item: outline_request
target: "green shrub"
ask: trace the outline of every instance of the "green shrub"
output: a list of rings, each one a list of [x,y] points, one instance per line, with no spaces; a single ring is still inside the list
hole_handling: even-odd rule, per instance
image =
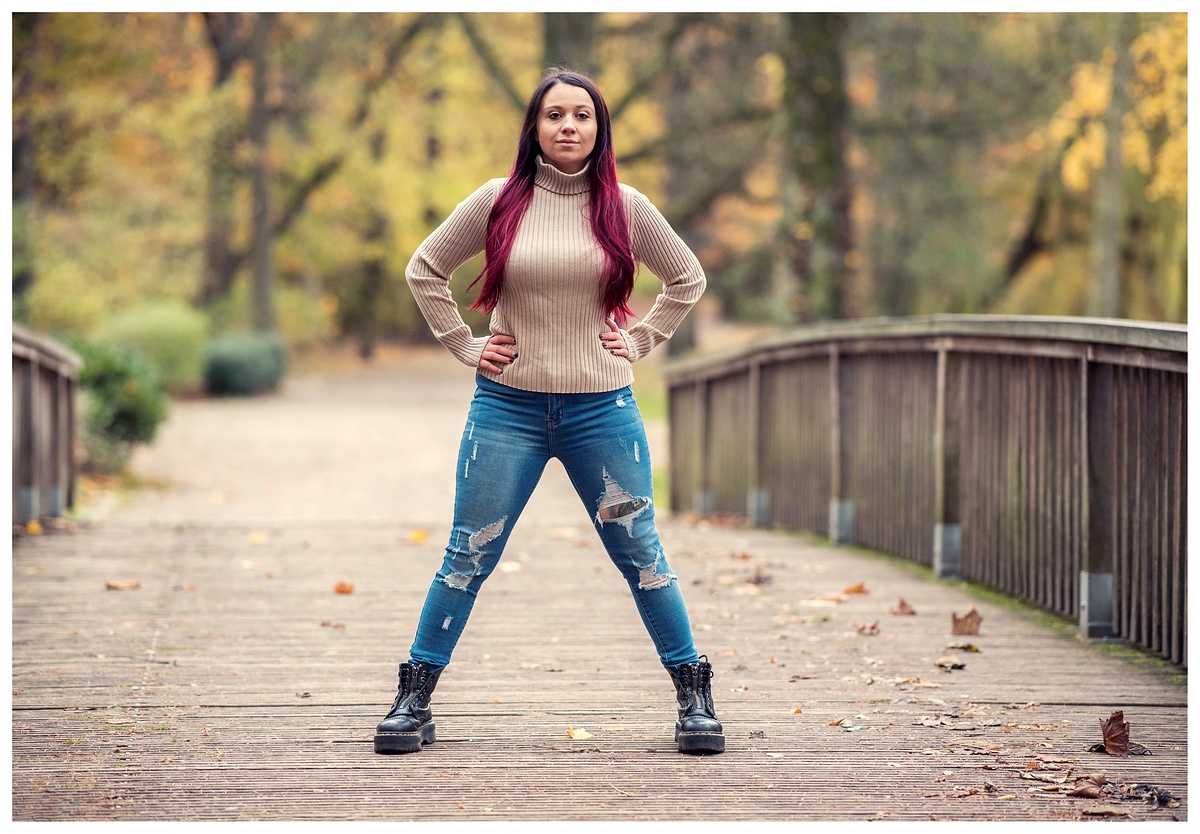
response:
[[[138,353],[157,369],[162,386],[168,394],[176,396],[196,391],[202,385],[206,352],[209,342],[209,324],[204,314],[189,307],[181,301],[162,301],[143,304],[108,321],[101,329],[99,341],[121,349]]]
[[[277,388],[284,375],[286,365],[283,341],[278,335],[265,333],[231,333],[216,337],[209,347],[206,361],[205,378],[209,393],[216,396],[242,396],[267,392]]]
[[[84,468],[93,471],[115,474],[123,470],[137,443],[151,443],[168,412],[169,400],[159,383],[156,370],[137,352],[122,351],[98,342],[74,341],[71,346],[83,360],[79,382],[85,402],[82,438],[85,453]]]

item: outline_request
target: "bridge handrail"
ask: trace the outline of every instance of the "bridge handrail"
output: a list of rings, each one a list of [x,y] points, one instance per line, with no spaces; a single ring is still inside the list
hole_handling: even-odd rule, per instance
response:
[[[13,488],[12,507],[13,523],[22,525],[59,516],[74,504],[76,468],[74,448],[76,425],[76,393],[82,361],[78,355],[52,339],[15,322],[12,326]]]
[[[802,529],[912,559],[932,567],[939,577],[966,577],[1079,620],[1081,633],[1089,637],[1120,636],[1186,665],[1186,416],[1187,326],[1124,320],[1025,316],[934,315],[827,322],[780,331],[733,349],[671,361],[663,368],[668,390],[672,510],[744,515],[754,525]]]

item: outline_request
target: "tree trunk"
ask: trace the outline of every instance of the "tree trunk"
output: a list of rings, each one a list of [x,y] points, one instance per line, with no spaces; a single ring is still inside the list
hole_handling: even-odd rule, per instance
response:
[[[274,267],[272,246],[273,232],[271,220],[267,163],[269,115],[267,99],[267,41],[274,22],[274,13],[260,12],[256,19],[250,42],[250,56],[253,68],[253,95],[249,123],[249,131],[252,144],[253,240],[252,250],[253,270],[253,321],[256,331],[273,332],[277,328],[273,297]]]
[[[570,13],[547,13],[543,14],[544,28],[544,68],[570,69],[590,76],[595,74],[593,55],[597,32],[598,12],[574,12]]]
[[[693,171],[688,159],[669,153],[665,158],[667,171],[666,186],[669,202],[676,202],[686,189]],[[666,344],[667,356],[681,356],[695,349],[698,339],[696,322],[697,316],[694,308],[683,320]],[[672,121],[679,122],[685,115],[678,112],[679,104],[684,98],[689,84],[687,74],[675,71],[670,77],[670,94],[663,104],[669,125]],[[694,249],[698,242],[685,225],[676,224],[676,231],[688,246]]]
[[[1112,44],[1115,54],[1112,81],[1112,94],[1106,118],[1106,154],[1105,165],[1099,174],[1095,189],[1093,236],[1092,245],[1094,278],[1088,314],[1101,317],[1118,317],[1121,313],[1120,280],[1120,255],[1124,214],[1122,139],[1121,123],[1127,107],[1127,87],[1132,70],[1129,47],[1133,32],[1133,13],[1118,13],[1116,17]]]
[[[849,137],[849,104],[846,92],[842,40],[847,17],[836,13],[792,13],[788,15],[788,38],[783,52],[786,67],[785,104],[789,116],[786,163],[807,195],[794,220],[785,217],[784,236],[790,236],[794,273],[803,291],[804,305],[803,318],[843,318],[857,313],[858,307],[851,286],[856,277],[859,258],[856,248],[851,214],[853,186],[845,156]]]
[[[25,318],[25,296],[34,284],[35,272],[31,242],[35,220],[36,174],[36,146],[33,125],[26,109],[31,101],[36,79],[35,63],[39,52],[42,17],[35,13],[13,13],[12,18],[14,33],[18,31],[24,38],[23,54],[15,56],[13,101],[22,105],[14,125],[12,147],[13,158],[12,279],[13,319],[22,322]]]
[[[215,72],[211,95],[215,104],[209,153],[203,274],[198,302],[206,306],[225,296],[231,288],[239,259],[232,253],[233,214],[238,175],[235,165],[235,150],[239,122],[233,102],[223,93],[238,63],[245,58],[246,41],[241,32],[244,15],[237,13],[204,13],[204,20],[215,62]]]
[[[363,283],[360,297],[359,336],[359,354],[362,359],[371,360],[376,346],[378,323],[378,302],[386,278],[385,241],[389,220],[378,195],[373,195],[368,227],[364,236],[364,250],[367,254],[363,263]],[[370,138],[370,157],[377,168],[382,162],[385,139],[384,129],[377,129]]]

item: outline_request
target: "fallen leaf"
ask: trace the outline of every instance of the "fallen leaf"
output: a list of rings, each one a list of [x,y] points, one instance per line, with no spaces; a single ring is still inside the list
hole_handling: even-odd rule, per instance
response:
[[[792,712],[793,715],[800,714],[802,714],[802,709],[799,707],[795,707]]]
[[[585,740],[593,737],[593,735],[582,728],[575,728],[568,725],[568,736],[573,739],[578,740]]]
[[[140,588],[140,581],[110,581],[106,583],[106,588],[110,590],[116,590],[120,591],[127,590],[135,590]]]
[[[947,671],[959,669],[964,669],[966,664],[951,657],[943,657],[936,660],[936,665],[940,668]]]
[[[42,535],[44,531],[43,526],[38,520],[34,519],[27,522],[25,526],[25,531],[31,535]]]
[[[1143,800],[1159,807],[1167,807],[1172,808],[1179,807],[1180,801],[1166,789],[1156,787],[1152,785],[1139,783],[1139,784],[1121,786],[1121,795],[1126,798]]]
[[[492,704],[497,705],[501,703],[502,702],[498,699],[493,699],[491,702]]]
[[[745,580],[748,583],[758,586],[767,585],[773,583],[773,577],[769,574],[764,573],[760,567],[755,569],[754,574]]]
[[[856,594],[865,595],[869,593],[865,586],[865,584],[860,582],[858,584],[845,588],[842,593],[848,595],[852,595]]]
[[[347,595],[354,593],[354,587],[353,583],[339,582],[334,586],[335,593]]]
[[[1111,755],[1122,756],[1128,756],[1130,752],[1129,730],[1130,724],[1124,721],[1123,710],[1115,710],[1107,720],[1102,721],[1103,742],[1105,751]]]
[[[960,618],[958,615],[952,612],[952,626],[951,633],[954,635],[965,636],[971,636],[978,635],[982,617],[974,607],[967,614]]]
[[[1110,808],[1083,809],[1082,814],[1089,816],[1110,816],[1115,817],[1119,816],[1126,817],[1131,816],[1129,812],[1119,808]]]
[[[968,642],[956,642],[954,643],[948,644],[947,649],[978,653],[982,651],[975,645]]]
[[[827,724],[827,726],[840,726],[845,719],[840,718],[836,720]]]
[[[918,677],[909,677],[911,678],[897,679],[895,682],[898,687],[903,688],[941,688],[941,684],[928,681]]]
[[[429,537],[428,531],[424,529],[419,528],[411,531],[408,536],[408,540],[412,543],[416,544],[420,544],[426,541]]]
[[[873,623],[860,625],[857,628],[857,633],[872,636],[877,635],[881,632],[878,627],[878,623],[877,621]]]
[[[248,537],[249,543],[253,545],[260,545],[266,543],[268,540],[267,534],[260,532],[251,532]]]
[[[1106,775],[1102,773],[1097,773],[1077,777],[1073,788],[1065,792],[1067,796],[1076,796],[1088,798],[1097,798],[1101,795],[1103,787],[1107,783]]]
[[[894,615],[915,615],[916,611],[911,606],[905,599],[901,597],[896,607],[890,609],[890,613]]]

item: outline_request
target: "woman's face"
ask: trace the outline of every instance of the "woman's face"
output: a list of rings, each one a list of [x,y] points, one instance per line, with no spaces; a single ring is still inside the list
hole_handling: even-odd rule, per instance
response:
[[[574,174],[583,169],[595,145],[598,129],[594,105],[588,92],[583,88],[564,83],[558,83],[551,87],[544,96],[537,123],[537,136],[544,160],[565,173]]]

